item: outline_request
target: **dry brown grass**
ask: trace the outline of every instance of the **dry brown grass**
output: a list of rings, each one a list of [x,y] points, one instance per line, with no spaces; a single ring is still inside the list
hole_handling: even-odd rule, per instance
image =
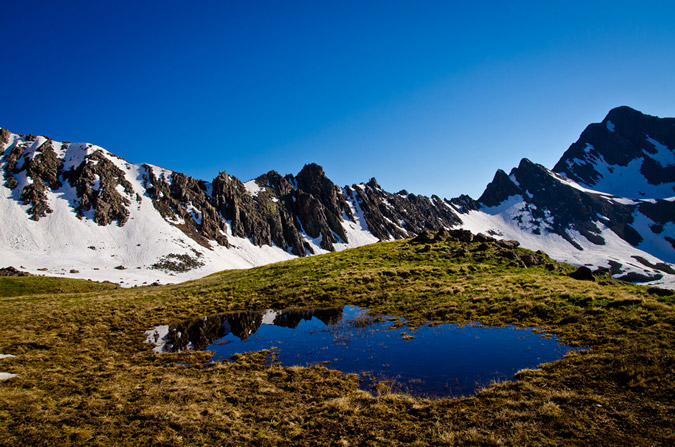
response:
[[[608,284],[574,281],[562,273],[507,267],[497,259],[449,258],[453,244],[438,244],[430,253],[419,254],[415,245],[397,241],[245,271],[230,271],[181,285],[100,292],[46,294],[0,298],[0,353],[18,356],[0,361],[1,369],[20,376],[0,384],[0,445],[672,445],[675,438],[675,348],[675,314],[672,298],[653,298],[642,288],[607,280]],[[231,310],[354,304],[371,308],[375,314],[397,314],[415,322],[479,322],[492,325],[542,326],[572,345],[594,347],[535,370],[521,370],[515,380],[495,385],[470,398],[429,400],[391,393],[384,385],[374,397],[358,389],[358,378],[317,366],[307,368],[267,366],[265,352],[239,356],[233,363],[209,363],[210,353],[200,352],[155,355],[144,341],[143,331],[159,324]]]

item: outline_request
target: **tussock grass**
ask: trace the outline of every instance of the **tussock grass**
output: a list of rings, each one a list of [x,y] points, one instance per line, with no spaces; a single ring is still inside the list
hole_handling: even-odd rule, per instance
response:
[[[426,253],[410,241],[396,241],[241,271],[226,271],[195,281],[169,286],[111,290],[66,288],[51,294],[44,278],[29,278],[20,286],[0,284],[0,353],[18,356],[0,360],[0,369],[20,376],[0,384],[0,445],[672,445],[675,434],[675,329],[675,313],[672,297],[654,298],[644,288],[607,279],[597,282],[576,281],[565,275],[573,268],[552,262],[560,271],[510,266],[491,251],[481,252],[454,242],[436,243]],[[319,366],[286,368],[266,363],[269,351],[239,355],[233,363],[211,363],[208,351],[155,355],[144,342],[144,331],[158,325],[203,315],[233,311],[296,307],[325,307],[352,304],[371,308],[373,316],[393,314],[407,318],[412,326],[426,322],[532,326],[555,333],[567,344],[593,347],[537,369],[520,371],[514,380],[496,384],[472,397],[431,400],[393,393],[384,384],[374,396],[358,389],[358,378]]]

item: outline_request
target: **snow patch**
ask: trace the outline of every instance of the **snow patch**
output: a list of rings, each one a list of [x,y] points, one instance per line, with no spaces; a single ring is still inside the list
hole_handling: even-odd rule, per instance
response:
[[[145,331],[146,339],[146,343],[156,345],[153,349],[154,352],[159,353],[163,352],[164,349],[168,340],[169,329],[169,325],[160,325],[148,331]]]
[[[587,142],[584,151],[588,156],[587,161],[598,174],[598,178],[594,183],[580,186],[590,188],[596,193],[600,192],[615,196],[636,199],[643,197],[660,198],[671,197],[675,188],[675,182],[668,182],[655,185],[649,183],[641,171],[645,158],[641,157],[635,158],[625,166],[609,164],[602,155],[590,152],[595,148]],[[647,135],[647,139],[656,149],[657,153],[651,154],[643,149],[643,153],[656,161],[663,167],[675,166],[675,152],[671,149],[657,141]],[[582,163],[579,159],[567,160],[567,166],[573,169],[573,165]],[[562,175],[557,178],[564,179]]]
[[[201,225],[202,223],[203,218],[203,214],[200,210],[193,206],[192,202],[188,202],[186,206],[185,204],[185,209],[191,213],[194,221],[197,225]]]
[[[251,180],[249,181],[244,183],[244,185],[246,189],[252,197],[255,197],[264,189],[259,186],[255,180]]]
[[[610,165],[606,163],[603,157],[595,158],[594,169],[599,173],[599,179],[592,185],[587,185],[592,191],[606,193],[614,196],[627,198],[638,199],[644,196],[655,198],[671,197],[673,194],[675,182],[665,183],[656,185],[650,184],[641,172],[641,168],[644,161],[642,157],[630,161],[626,166],[614,165]]]
[[[614,131],[615,133],[615,126],[613,122],[609,120],[606,122],[606,126],[609,131],[613,133]]]
[[[657,150],[656,154],[649,154],[650,158],[651,158],[658,162],[662,167],[675,166],[675,151],[655,140],[648,135],[647,134],[647,139]]]
[[[263,316],[262,320],[262,324],[267,325],[274,325],[274,321],[276,317],[281,313],[276,311],[271,310],[267,310]]]
[[[347,202],[354,220],[349,219],[343,210],[342,222],[342,226],[347,237],[347,241],[334,244],[336,250],[342,250],[374,243],[380,240],[369,231],[362,209],[355,198],[351,196],[343,189],[342,193],[348,199]]]
[[[8,373],[4,372],[0,372],[0,381],[4,381],[18,376],[17,374]],[[7,354],[0,354],[0,359],[11,358],[15,358],[16,356],[15,355]]]
[[[657,258],[670,263],[675,263],[675,250],[671,244],[664,237],[669,237],[675,239],[675,223],[669,222],[662,224],[663,229],[657,238],[652,232],[651,227],[657,223],[638,211],[633,212],[634,222],[630,225],[639,233],[644,236],[644,240],[636,247],[643,251],[652,254],[654,259],[658,262]]]
[[[632,199],[614,197],[610,200],[614,202],[625,205],[635,205],[639,204],[639,202]]]
[[[99,175],[98,174],[94,174],[94,182],[91,186],[91,189],[95,191],[97,191],[99,190],[101,185],[100,180],[101,180]]]
[[[594,146],[592,144],[588,143],[586,143],[584,150],[585,153],[590,155],[591,151],[594,150]]]

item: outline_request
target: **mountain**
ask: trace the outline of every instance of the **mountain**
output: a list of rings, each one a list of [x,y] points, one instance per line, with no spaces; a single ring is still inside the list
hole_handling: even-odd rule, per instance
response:
[[[607,268],[616,277],[636,282],[653,282],[672,287],[675,283],[675,224],[675,119],[651,117],[625,106],[611,110],[602,122],[589,125],[564,154],[552,171],[525,158],[508,175],[500,169],[471,210],[461,216],[465,227],[518,240],[527,248],[544,250],[554,258],[576,264]]]
[[[342,188],[332,183],[318,164],[308,164],[296,175],[282,176],[274,170],[246,183],[222,171],[211,183],[148,164],[132,164],[96,145],[54,141],[44,136],[16,135],[3,128],[0,133],[2,152],[0,199],[0,255],[4,263],[30,272],[107,280],[129,285],[187,280],[227,268],[245,268],[286,259],[354,247],[378,241],[410,237],[426,230],[457,226],[462,223],[443,200],[401,192],[392,194],[382,190],[375,180]]]
[[[508,174],[500,169],[477,201],[465,195],[448,200],[405,192],[388,193],[374,180],[341,188],[333,183],[318,164],[308,164],[296,175],[281,175],[273,170],[245,183],[222,171],[211,183],[149,164],[132,164],[97,146],[84,143],[57,142],[43,136],[19,135],[0,129],[0,148],[3,154],[0,169],[0,255],[4,263],[28,272],[115,281],[127,286],[188,280],[224,269],[250,267],[291,258],[334,251],[379,241],[405,238],[442,228],[462,228],[520,242],[526,248],[545,251],[555,259],[606,271],[622,279],[675,288],[675,119],[650,117],[628,107],[614,108],[601,123],[589,125],[552,170],[525,159]]]
[[[611,195],[635,199],[649,198],[662,199],[675,197],[675,118],[661,118],[645,115],[628,107],[624,106],[612,110],[602,122],[589,125],[584,131],[578,141],[569,148],[552,170],[586,187]]]

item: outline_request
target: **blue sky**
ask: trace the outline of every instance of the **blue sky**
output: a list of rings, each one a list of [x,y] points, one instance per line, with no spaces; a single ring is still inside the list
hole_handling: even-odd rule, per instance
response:
[[[589,123],[601,121],[611,108],[624,104],[656,116],[675,116],[675,3],[667,2],[584,1],[547,2],[431,1],[198,1],[93,1],[7,2],[3,5],[0,125],[18,133],[44,134],[58,140],[85,141],[97,144],[133,162],[150,162],[210,181],[221,169],[245,181],[273,169],[283,174],[298,172],[305,163],[317,162],[339,186],[377,178],[383,188],[451,198],[465,192],[477,198],[498,168],[509,171],[523,156],[550,168]]]

